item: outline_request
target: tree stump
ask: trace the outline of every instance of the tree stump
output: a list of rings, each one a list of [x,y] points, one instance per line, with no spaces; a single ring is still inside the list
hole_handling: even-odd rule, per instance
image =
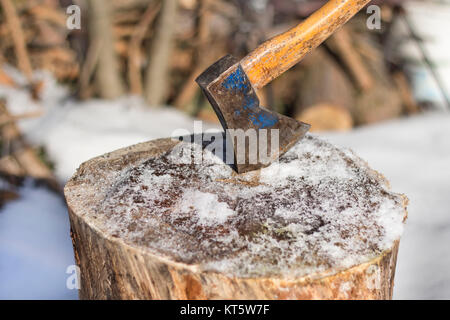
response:
[[[80,298],[85,299],[391,299],[398,246],[406,214],[407,197],[390,191],[386,180],[350,151],[337,148],[317,138],[307,135],[275,163],[261,170],[238,175],[216,155],[194,144],[170,139],[155,140],[115,151],[83,163],[64,189],[69,211],[73,243],[81,280]]]

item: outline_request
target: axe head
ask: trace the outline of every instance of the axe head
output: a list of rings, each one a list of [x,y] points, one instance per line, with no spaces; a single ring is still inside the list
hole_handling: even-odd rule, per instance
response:
[[[263,108],[259,104],[259,100],[252,85],[238,60],[231,55],[227,55],[219,60],[202,73],[196,80],[214,109],[226,133],[227,140],[232,141],[234,153],[234,161],[236,172],[241,173],[258,169],[269,165],[281,155],[287,151],[300,139],[304,136],[311,126],[294,119]]]

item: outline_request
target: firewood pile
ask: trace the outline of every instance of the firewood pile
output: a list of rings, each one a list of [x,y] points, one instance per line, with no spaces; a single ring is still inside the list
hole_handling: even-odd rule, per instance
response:
[[[19,119],[38,116],[35,114],[25,114],[13,116],[9,112],[6,107],[5,101],[0,100],[0,139],[1,143],[0,166],[0,176],[5,175],[19,178],[30,177],[44,182],[47,186],[56,191],[60,191],[59,185],[49,166],[40,156],[40,152],[27,142],[22,135],[16,123]]]
[[[67,39],[70,30],[66,29],[66,13],[57,0],[39,1],[21,1],[1,0],[0,29],[0,64],[5,62],[18,67],[26,77],[31,77],[31,70],[42,69],[50,71],[59,81],[71,81],[77,78],[79,74],[79,69],[76,57],[76,52],[71,48]],[[0,83],[8,83],[10,80],[0,80]],[[5,72],[1,72],[0,79],[7,78],[6,76],[1,76]]]
[[[115,98],[123,94],[143,95],[150,106],[170,105],[205,120],[218,121],[194,80],[204,69],[225,54],[230,53],[240,58],[266,39],[286,30],[308,16],[325,2],[309,0],[300,1],[280,0],[256,1],[230,0],[90,0],[68,1],[46,0],[21,1],[1,0],[0,29],[0,64],[7,63],[16,67],[29,77],[32,70],[43,69],[50,71],[59,81],[71,84],[81,99],[90,97]],[[346,25],[300,63],[258,93],[263,106],[312,124],[312,130],[347,130],[355,126],[372,123],[416,112],[420,109],[413,97],[406,77],[400,65],[386,59],[386,40],[389,36],[389,26],[396,17],[394,8],[399,2],[378,1],[381,11],[381,30],[369,30],[366,25],[368,14],[363,10]],[[69,30],[66,26],[66,7],[74,3],[81,7],[81,30]],[[0,84],[12,85],[12,81],[0,68]]]

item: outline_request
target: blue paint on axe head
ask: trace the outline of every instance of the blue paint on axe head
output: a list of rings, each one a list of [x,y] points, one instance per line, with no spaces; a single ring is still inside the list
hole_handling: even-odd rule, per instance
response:
[[[240,66],[226,78],[222,84],[222,86],[226,89],[231,90],[235,92],[245,92],[249,90],[250,85],[242,68]]]

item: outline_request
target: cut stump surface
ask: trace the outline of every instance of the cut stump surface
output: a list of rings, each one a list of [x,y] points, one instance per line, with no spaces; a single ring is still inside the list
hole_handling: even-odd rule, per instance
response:
[[[239,175],[210,151],[193,144],[170,139],[155,140],[119,150],[83,163],[65,187],[76,260],[81,270],[80,298],[87,299],[391,299],[398,246],[406,214],[406,196],[391,192],[385,179],[349,150],[341,149],[308,134],[277,162],[264,169]]]

